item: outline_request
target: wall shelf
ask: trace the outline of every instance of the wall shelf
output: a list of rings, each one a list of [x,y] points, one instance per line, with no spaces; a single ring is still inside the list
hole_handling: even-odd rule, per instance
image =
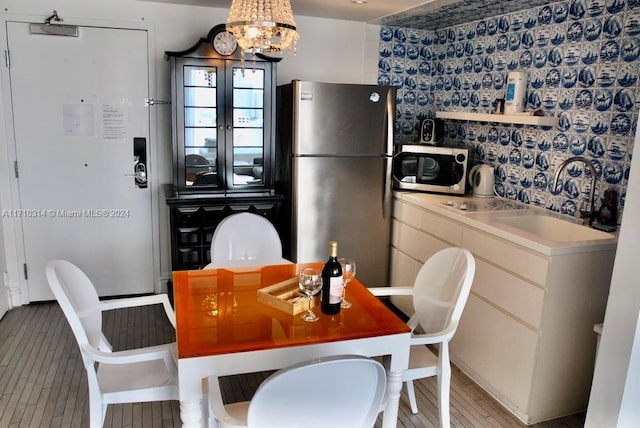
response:
[[[556,126],[558,122],[558,117],[532,116],[525,114],[505,115],[463,112],[454,112],[436,111],[436,118],[458,120],[500,123],[517,124],[521,124],[539,126]]]

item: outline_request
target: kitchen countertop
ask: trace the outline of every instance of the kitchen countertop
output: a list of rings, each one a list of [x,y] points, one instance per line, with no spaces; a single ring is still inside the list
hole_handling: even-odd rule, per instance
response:
[[[582,225],[581,219],[560,214],[541,208],[502,198],[484,198],[469,196],[458,196],[413,192],[395,191],[394,195],[398,200],[415,205],[463,224],[542,254],[546,256],[561,254],[580,253],[615,249],[617,242],[617,233],[609,233],[590,228],[587,230],[594,239],[576,240],[550,239],[508,224],[503,221],[507,217],[539,216],[556,218],[571,223]],[[468,209],[464,211],[460,209],[461,204],[466,204]]]

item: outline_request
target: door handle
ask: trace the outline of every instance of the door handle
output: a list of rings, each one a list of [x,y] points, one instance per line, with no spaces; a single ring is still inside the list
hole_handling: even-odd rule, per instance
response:
[[[133,142],[134,168],[133,174],[127,174],[127,176],[133,176],[135,185],[139,188],[146,188],[148,184],[147,171],[146,162],[147,164],[146,153],[146,138],[134,137]]]
[[[147,188],[147,179],[146,166],[143,162],[138,162],[134,164],[134,174],[133,174],[136,185],[141,188]]]
[[[134,160],[134,174],[126,174],[123,176],[130,177],[134,177],[134,181],[136,185],[141,188],[146,188],[148,183],[147,184],[147,180],[146,167],[144,163],[140,162],[137,156]]]

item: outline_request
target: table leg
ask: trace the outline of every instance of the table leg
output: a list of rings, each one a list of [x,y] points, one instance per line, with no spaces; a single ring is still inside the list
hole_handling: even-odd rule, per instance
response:
[[[389,371],[387,377],[387,401],[383,416],[383,428],[394,428],[397,426],[397,422],[399,409],[400,397],[402,386],[402,372],[394,371]]]
[[[204,426],[202,419],[203,418],[202,405],[202,400],[180,400],[180,417],[182,421],[182,428],[200,428]]]

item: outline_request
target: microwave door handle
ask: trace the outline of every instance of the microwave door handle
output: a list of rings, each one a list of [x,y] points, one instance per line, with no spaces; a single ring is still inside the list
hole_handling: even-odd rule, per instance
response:
[[[382,206],[382,210],[383,218],[387,219],[391,217],[392,187],[392,157],[387,157],[383,159],[384,165],[383,183]]]

